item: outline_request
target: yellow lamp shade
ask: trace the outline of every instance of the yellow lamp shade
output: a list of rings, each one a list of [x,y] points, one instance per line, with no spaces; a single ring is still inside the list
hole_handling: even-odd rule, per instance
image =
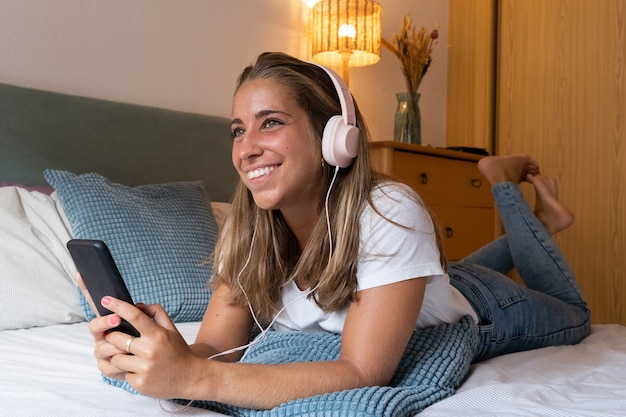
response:
[[[380,60],[381,19],[381,5],[375,1],[369,0],[322,0],[314,5],[311,12],[312,38],[312,60],[320,64],[328,66],[347,66],[354,67],[374,64]]]

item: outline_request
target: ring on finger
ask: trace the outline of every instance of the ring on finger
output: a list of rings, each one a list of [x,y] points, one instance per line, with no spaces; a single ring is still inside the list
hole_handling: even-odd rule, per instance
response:
[[[130,336],[128,340],[127,340],[125,345],[125,349],[129,354],[131,353],[130,348],[131,350],[131,345],[134,340],[137,337],[133,336]]]

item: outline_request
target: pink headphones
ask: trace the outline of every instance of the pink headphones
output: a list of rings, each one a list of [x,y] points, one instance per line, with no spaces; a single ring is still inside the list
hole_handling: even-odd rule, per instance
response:
[[[322,138],[322,155],[324,159],[328,164],[342,168],[348,167],[357,155],[359,146],[359,129],[356,125],[356,113],[352,97],[348,88],[341,78],[332,70],[315,63],[311,63],[321,68],[328,74],[334,85],[338,94],[342,112],[342,114],[333,116],[330,118],[325,126]]]

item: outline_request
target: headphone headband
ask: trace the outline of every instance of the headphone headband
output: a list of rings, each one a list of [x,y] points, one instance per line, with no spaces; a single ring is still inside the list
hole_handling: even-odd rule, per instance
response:
[[[310,63],[321,68],[328,74],[336,90],[340,103],[342,114],[330,117],[324,129],[322,140],[322,154],[324,159],[328,164],[342,168],[348,167],[357,155],[359,146],[360,134],[359,128],[356,127],[356,112],[352,96],[347,86],[337,73],[331,69],[316,63]]]
[[[334,70],[318,64],[314,64],[316,65],[324,70],[329,76],[334,85],[338,95],[342,112],[342,116],[345,123],[356,127],[356,113],[352,96],[348,87],[338,74]]]

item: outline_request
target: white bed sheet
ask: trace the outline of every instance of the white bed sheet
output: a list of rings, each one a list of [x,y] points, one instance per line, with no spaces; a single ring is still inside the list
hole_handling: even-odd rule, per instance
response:
[[[456,394],[424,410],[419,417],[470,416],[626,416],[626,327],[615,325],[595,325],[591,335],[579,345],[549,348],[503,356],[472,366],[470,373]],[[97,369],[92,355],[93,345],[86,323],[68,324],[21,330],[0,331],[0,416],[123,416],[173,416],[168,412],[162,410],[156,400],[131,394],[103,382]],[[194,339],[199,323],[185,323],[178,326],[188,340]],[[215,412],[190,408],[182,415],[197,416],[222,416]],[[167,402],[168,407],[177,407]]]
[[[590,336],[578,345],[546,348],[502,356],[472,366],[466,379],[454,395],[426,409],[419,417],[461,416],[470,417],[520,416],[527,417],[535,416],[592,417],[626,416],[626,327],[617,325],[594,325]]]
[[[162,410],[156,400],[151,398],[132,394],[104,382],[96,366],[96,362],[93,356],[93,341],[88,331],[88,323],[82,323],[16,330],[8,330],[0,332],[0,416],[13,417],[29,416],[46,417],[101,417],[133,417],[172,416],[173,414]],[[178,327],[188,341],[192,341],[197,331],[199,323],[183,323]],[[218,413],[189,407],[183,415],[188,416],[224,416]],[[163,406],[175,410],[178,405],[167,402],[162,402]]]

